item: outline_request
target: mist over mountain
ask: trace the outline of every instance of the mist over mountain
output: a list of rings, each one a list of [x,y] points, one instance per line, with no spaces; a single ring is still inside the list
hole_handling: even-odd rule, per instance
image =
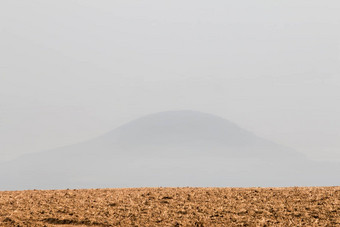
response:
[[[339,163],[312,162],[298,152],[291,149],[261,138],[229,121],[214,115],[192,111],[168,111],[149,115],[133,121],[92,140],[86,142],[39,153],[29,154],[7,163],[2,163],[0,167],[0,189],[34,189],[112,187],[181,186],[306,186],[336,185],[340,183],[336,173],[340,171]]]
[[[232,158],[239,157],[276,158],[287,158],[289,157],[302,158],[303,155],[294,151],[258,137],[253,134],[222,118],[209,114],[191,111],[168,111],[154,114],[140,118],[122,126],[91,142],[110,148],[114,147],[118,150],[120,154],[130,154],[134,156],[171,157],[200,156],[220,156]]]

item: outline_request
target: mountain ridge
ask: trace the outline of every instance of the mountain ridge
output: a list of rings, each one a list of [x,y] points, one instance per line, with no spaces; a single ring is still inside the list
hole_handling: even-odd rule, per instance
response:
[[[187,186],[293,186],[297,185],[308,186],[315,186],[336,185],[338,181],[335,175],[340,169],[337,164],[314,162],[297,152],[256,136],[233,123],[215,115],[191,111],[168,111],[145,116],[123,125],[101,136],[82,143],[24,156],[0,166],[0,189],[27,189],[113,187]]]

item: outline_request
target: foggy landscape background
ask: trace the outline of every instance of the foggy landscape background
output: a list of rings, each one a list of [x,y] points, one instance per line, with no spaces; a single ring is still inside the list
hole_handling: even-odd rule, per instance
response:
[[[3,0],[0,4],[0,161],[11,160],[23,154],[43,151],[92,139],[139,117],[160,111],[188,109],[215,114],[231,121],[261,137],[292,148],[315,160],[340,161],[340,63],[340,3],[336,1],[221,1],[69,1],[17,1]]]

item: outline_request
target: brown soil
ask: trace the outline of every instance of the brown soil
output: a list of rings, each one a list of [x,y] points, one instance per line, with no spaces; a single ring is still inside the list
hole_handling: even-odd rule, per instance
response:
[[[340,226],[340,187],[313,187],[299,188],[292,188],[150,188],[116,189],[63,190],[33,191],[6,191],[0,192],[0,226]]]

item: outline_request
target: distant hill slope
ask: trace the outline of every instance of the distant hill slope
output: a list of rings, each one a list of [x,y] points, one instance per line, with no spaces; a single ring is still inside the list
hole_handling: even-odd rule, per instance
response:
[[[264,186],[325,185],[339,185],[338,171],[340,172],[339,164],[312,162],[296,151],[276,144],[258,137],[253,134],[222,118],[209,114],[191,111],[170,111],[150,115],[133,121],[90,141],[49,151],[26,155],[13,161],[1,164],[0,169],[0,189],[28,189],[110,187],[172,186]]]
[[[148,155],[160,157],[173,156],[201,155],[206,156],[229,156],[229,158],[242,157],[281,158],[295,157],[296,158],[302,158],[302,155],[294,151],[258,137],[251,133],[239,127],[233,123],[217,116],[200,112],[188,111],[170,111],[153,114],[133,121],[118,128],[96,140],[96,144],[105,144],[106,147],[117,146],[120,148],[118,152],[124,151],[124,154],[140,155],[144,156]]]

